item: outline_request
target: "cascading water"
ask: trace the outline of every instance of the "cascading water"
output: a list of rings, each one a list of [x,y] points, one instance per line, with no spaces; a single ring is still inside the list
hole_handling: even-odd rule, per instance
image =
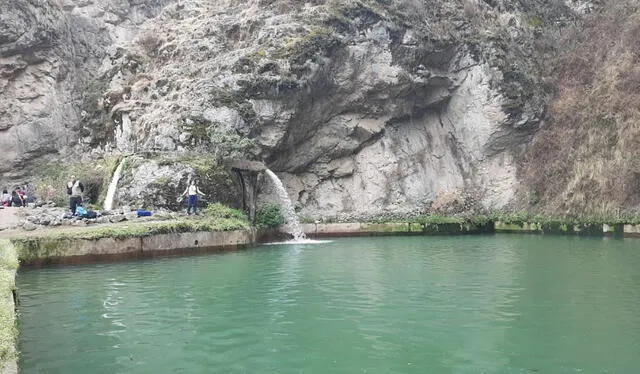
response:
[[[115,194],[117,187],[126,159],[124,156],[123,158],[117,167],[113,175],[113,177],[108,188],[104,204],[104,210],[109,211],[113,210],[113,203]]]
[[[276,187],[277,193],[282,203],[283,213],[288,224],[289,232],[293,237],[295,241],[303,240],[307,239],[302,230],[297,216],[294,210],[293,205],[284,186],[275,173],[268,169],[264,170],[271,179]]]

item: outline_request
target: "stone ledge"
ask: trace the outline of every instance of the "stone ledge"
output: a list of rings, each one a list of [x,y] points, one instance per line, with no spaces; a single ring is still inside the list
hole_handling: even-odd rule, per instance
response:
[[[18,240],[13,241],[22,265],[37,266],[49,264],[80,263],[143,258],[166,254],[179,254],[202,253],[208,251],[243,248],[256,244],[256,229],[244,229],[231,231],[206,231],[156,234],[144,236],[127,238],[113,238],[109,237],[97,238],[61,238],[49,237],[33,238],[24,241]]]
[[[311,223],[301,225],[302,230],[307,236],[314,237],[335,237],[358,236],[408,235],[450,235],[479,234],[493,231],[491,225],[476,225],[468,222],[454,223],[429,223],[407,222],[369,223],[361,223],[354,222],[350,223]],[[288,227],[284,225],[276,231],[281,235],[287,232]],[[274,232],[269,232],[268,236],[273,236]],[[261,239],[265,236],[261,234]]]

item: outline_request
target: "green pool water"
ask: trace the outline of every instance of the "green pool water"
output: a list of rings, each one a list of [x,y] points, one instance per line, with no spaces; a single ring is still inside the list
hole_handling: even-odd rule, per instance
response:
[[[101,265],[64,267],[21,271],[18,277],[20,299],[20,373],[498,373],[636,373],[640,371],[640,241],[551,237],[498,235],[494,236],[360,238],[336,240],[328,244],[263,246],[241,252]]]

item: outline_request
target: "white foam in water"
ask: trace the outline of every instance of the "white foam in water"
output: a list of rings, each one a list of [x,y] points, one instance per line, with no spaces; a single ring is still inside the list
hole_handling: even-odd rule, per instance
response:
[[[292,235],[294,243],[305,241],[307,238],[301,228],[299,221],[287,192],[282,183],[275,173],[268,169],[264,170],[271,179],[275,185],[278,196],[282,203],[283,216],[288,224],[288,233]]]
[[[330,243],[333,241],[331,240],[318,240],[308,239],[305,239],[301,240],[294,240],[283,242],[276,242],[264,243],[264,245],[297,245],[316,244],[321,244]]]

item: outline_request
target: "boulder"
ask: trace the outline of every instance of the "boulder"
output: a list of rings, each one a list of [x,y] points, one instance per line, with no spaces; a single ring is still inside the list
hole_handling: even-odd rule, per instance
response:
[[[37,229],[37,225],[34,224],[34,223],[27,221],[23,223],[22,228],[23,230],[28,231],[33,231]]]
[[[124,214],[121,214],[117,215],[112,215],[108,217],[109,222],[114,223],[125,221],[127,219]]]

